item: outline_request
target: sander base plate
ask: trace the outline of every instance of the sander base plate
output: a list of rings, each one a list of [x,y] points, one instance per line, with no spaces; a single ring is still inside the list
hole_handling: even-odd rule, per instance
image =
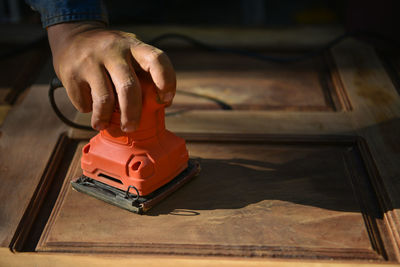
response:
[[[75,190],[89,195],[103,201],[135,213],[142,214],[144,213],[168,196],[177,190],[189,181],[198,175],[200,171],[200,165],[198,161],[191,158],[188,162],[188,167],[172,180],[163,186],[146,196],[138,196],[116,188],[88,177],[83,175],[71,181],[71,185]]]

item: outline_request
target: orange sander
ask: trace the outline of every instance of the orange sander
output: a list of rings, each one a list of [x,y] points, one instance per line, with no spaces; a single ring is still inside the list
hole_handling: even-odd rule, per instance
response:
[[[136,213],[142,214],[197,175],[201,169],[198,162],[189,158],[184,139],[165,129],[164,114],[164,105],[157,102],[158,97],[155,88],[149,83],[142,83],[142,111],[139,125],[136,131],[129,133],[123,132],[120,128],[120,114],[118,110],[113,113],[110,125],[107,129],[102,130],[85,145],[82,150],[81,166],[84,174],[71,182],[74,189],[87,194],[111,204]]]

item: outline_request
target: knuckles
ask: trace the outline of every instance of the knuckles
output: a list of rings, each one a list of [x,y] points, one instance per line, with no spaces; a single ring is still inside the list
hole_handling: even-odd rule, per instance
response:
[[[97,96],[92,96],[93,104],[94,107],[98,107],[113,106],[114,104],[114,96],[111,94],[105,94],[107,95]]]
[[[147,47],[144,58],[148,65],[159,64],[164,66],[168,66],[169,62],[168,56],[161,50],[152,46],[143,43],[136,38],[136,36],[125,33],[110,31],[98,32],[94,35],[83,38],[77,38],[74,42],[67,46],[54,57],[54,66],[60,77],[77,84],[83,81],[87,81],[86,77],[91,70],[96,66],[105,64],[107,58],[120,57],[126,59],[125,55],[130,54],[131,46],[143,46]],[[97,95],[92,91],[90,104],[82,99],[75,102],[74,106],[81,112],[86,113],[95,110],[109,110],[113,107],[116,100],[114,94]],[[137,92],[131,91],[141,87],[132,75],[117,84],[114,83],[117,93],[124,98],[132,97],[133,95],[138,96]],[[164,82],[166,88],[176,88],[176,76]],[[129,123],[130,120],[122,123]]]
[[[132,77],[130,77],[130,78],[120,83],[115,85],[118,93],[120,95],[123,97],[128,97],[130,93],[130,91],[134,89],[138,85],[134,78]]]
[[[160,62],[165,61],[165,60],[167,57],[165,53],[161,50],[154,47],[152,47],[149,53],[148,53],[145,58],[149,65],[155,62]]]

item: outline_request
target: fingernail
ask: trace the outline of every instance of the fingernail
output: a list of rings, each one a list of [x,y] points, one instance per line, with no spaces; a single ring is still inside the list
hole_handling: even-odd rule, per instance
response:
[[[174,93],[170,92],[168,92],[163,96],[163,100],[164,102],[168,102],[172,101],[172,100],[174,97]]]
[[[121,127],[122,131],[127,132],[132,132],[136,130],[137,128],[137,127],[136,123],[130,122],[132,123],[126,123],[125,126]]]
[[[94,129],[98,130],[99,131],[104,129],[108,127],[108,123],[104,122],[98,122],[94,125]]]

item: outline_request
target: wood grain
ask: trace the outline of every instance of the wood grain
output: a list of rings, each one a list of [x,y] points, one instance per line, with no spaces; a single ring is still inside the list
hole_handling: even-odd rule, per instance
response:
[[[355,132],[366,140],[373,156],[373,164],[375,164],[382,180],[381,186],[377,187],[378,192],[382,189],[388,192],[388,198],[381,197],[380,201],[388,207],[388,211],[383,219],[391,226],[392,232],[389,234],[394,237],[397,246],[400,246],[400,236],[399,232],[400,226],[400,215],[399,211],[400,205],[400,182],[396,177],[400,177],[400,148],[398,140],[398,136],[400,136],[400,97],[390,77],[387,73],[382,63],[372,47],[358,41],[350,40],[332,50],[340,75],[341,79],[353,106],[353,111],[349,113],[353,126]]]
[[[340,90],[340,82],[334,85],[333,79],[334,67],[328,63],[328,56],[315,58],[307,61],[288,64],[266,62],[233,54],[222,54],[192,49],[166,50],[177,72],[178,85],[176,97],[172,108],[177,110],[206,109],[262,110],[334,111],[343,109],[340,102],[335,103],[333,99],[339,99],[336,90]],[[288,53],[274,54],[257,51],[261,54],[284,57],[296,56],[296,53]]]
[[[97,266],[132,266],[132,262],[140,266],[165,266],[169,267],[182,266],[203,266],[225,266],[229,267],[234,266],[261,266],[284,267],[318,267],[322,266],[331,267],[379,267],[383,266],[388,267],[394,267],[399,265],[395,263],[385,263],[354,261],[349,262],[325,260],[311,260],[285,259],[269,259],[263,258],[213,257],[177,256],[160,255],[155,257],[154,255],[142,255],[132,254],[128,255],[114,254],[97,254],[75,253],[13,253],[5,249],[0,249],[0,266],[4,266],[23,267],[32,266],[51,267],[55,266],[60,267],[68,267],[72,266],[76,267]]]
[[[352,165],[357,164],[357,157],[353,155],[334,173],[344,173],[353,180],[365,181],[364,177],[370,177],[376,196],[374,203],[379,203],[378,207],[385,207],[383,215],[377,220],[380,224],[364,217],[365,229],[372,229],[377,232],[388,231],[386,235],[380,235],[383,243],[390,241],[397,249],[400,243],[399,228],[400,185],[398,181],[400,162],[398,140],[399,133],[400,101],[392,80],[387,74],[382,64],[372,48],[360,42],[348,41],[331,51],[337,68],[337,74],[343,87],[342,93],[348,97],[349,108],[345,112],[287,111],[190,111],[173,114],[167,117],[167,125],[171,130],[183,132],[246,133],[291,134],[300,135],[304,134],[317,136],[331,134],[360,135],[366,140],[367,148],[363,148],[371,157],[363,158],[365,170],[360,172]],[[210,257],[203,257],[176,255],[153,255],[98,253],[58,253],[36,252],[11,253],[8,248],[11,244],[10,240],[23,216],[38,184],[61,130],[57,120],[49,119],[52,113],[46,106],[46,89],[42,88],[31,92],[21,105],[6,118],[0,139],[1,179],[5,181],[0,187],[1,210],[0,223],[0,236],[2,241],[0,251],[0,266],[84,266],[90,265],[107,266],[112,265],[131,266],[132,262],[142,265],[173,266],[182,265],[197,266],[222,265],[316,266],[331,266],[376,265],[367,262],[340,260],[276,260],[268,258]],[[283,42],[285,47],[296,49],[326,42],[327,38],[333,37],[331,32],[322,31],[316,38],[299,38],[289,30],[280,35],[278,31],[268,34],[264,31],[246,31],[248,35],[232,34],[236,30],[221,32],[205,29],[188,29],[181,30],[187,33],[195,33],[214,44],[238,46],[267,47],[278,47]],[[78,138],[86,138],[94,133],[71,131],[69,135]],[[149,37],[175,28],[169,27],[149,32]],[[362,191],[357,193],[356,203],[365,198]],[[302,29],[300,36],[315,32]],[[37,113],[42,121],[33,121],[33,115]],[[318,207],[311,205],[305,205],[309,211]],[[18,189],[19,195],[11,194],[14,188]],[[80,116],[79,120],[88,121],[87,116]],[[26,153],[26,147],[30,147],[34,153]],[[367,248],[367,257],[374,255]],[[353,252],[365,253],[365,248]],[[235,168],[250,168],[235,165]],[[257,37],[262,37],[261,41],[257,43]],[[30,161],[35,161],[36,165],[32,163],[23,164]],[[344,211],[328,210],[333,213]],[[333,154],[341,154],[340,149]],[[141,31],[148,32],[146,27]]]
[[[332,112],[307,112],[279,111],[235,111],[213,110],[192,110],[176,113],[167,109],[166,124],[167,128],[173,132],[188,133],[236,133],[271,134],[275,135],[284,134],[314,135],[327,134],[352,135],[353,131],[349,114],[345,112],[336,113]],[[95,135],[96,131],[87,131],[71,128],[68,132],[69,137],[76,139],[88,139]],[[76,113],[75,121],[85,125],[90,125],[91,113]]]
[[[382,221],[389,226],[387,236],[394,241],[394,246],[399,247],[399,217],[398,212],[400,187],[397,182],[399,174],[399,151],[396,139],[399,134],[399,127],[400,101],[394,85],[371,47],[359,42],[349,41],[331,51],[338,70],[339,80],[343,84],[344,92],[348,97],[349,101],[350,112],[331,113],[327,112],[285,112],[271,111],[267,112],[257,111],[189,111],[167,117],[167,125],[171,130],[185,132],[207,132],[228,133],[234,132],[247,133],[252,132],[278,134],[309,134],[316,135],[334,133],[360,135],[365,139],[372,154],[368,166],[376,166],[377,168],[368,169],[368,175],[375,177],[374,181],[379,203],[383,203],[386,208]],[[91,133],[71,131],[71,136],[80,137],[89,137]],[[89,121],[83,116],[79,116],[80,122]],[[389,192],[386,198],[382,196],[381,192]]]
[[[56,143],[62,131],[67,129],[62,123],[54,114],[50,106],[47,102],[47,86],[34,86],[26,96],[22,104],[16,108],[10,110],[1,129],[2,135],[0,139],[0,165],[1,175],[0,198],[2,204],[0,207],[0,247],[9,247],[20,223],[26,223],[26,221],[21,222],[22,218],[41,179]],[[73,114],[72,110],[65,109],[68,107],[66,94],[59,95],[59,105],[68,114]],[[35,219],[33,218],[26,218],[29,220]]]
[[[202,172],[200,176],[150,211],[149,215],[137,216],[74,191],[69,184],[71,179],[82,174],[79,165],[81,143],[73,160],[55,207],[37,247],[37,251],[124,253],[184,255],[284,257],[359,260],[393,260],[393,248],[388,240],[381,241],[381,235],[386,233],[388,227],[378,222],[383,213],[376,200],[372,186],[368,182],[370,178],[366,175],[358,152],[348,152],[349,148],[357,149],[351,145],[351,137],[344,142],[337,139],[297,140],[288,143],[281,139],[269,139],[261,136],[244,139],[233,135],[203,139],[193,136],[188,140],[188,148],[192,157],[200,158]],[[360,196],[373,210],[362,209],[356,197],[359,191],[352,190],[352,185],[370,193]],[[354,163],[343,164],[345,155],[354,159]],[[347,167],[362,180],[354,180],[348,173]],[[366,220],[372,221],[370,226]]]

